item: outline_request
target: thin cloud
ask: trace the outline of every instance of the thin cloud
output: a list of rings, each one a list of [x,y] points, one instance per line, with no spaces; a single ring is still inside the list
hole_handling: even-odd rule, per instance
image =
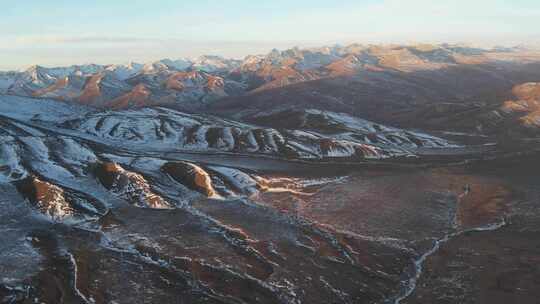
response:
[[[19,36],[14,38],[13,41],[16,45],[48,44],[73,44],[96,43],[112,43],[123,44],[130,43],[153,42],[158,42],[162,39],[139,38],[135,37],[124,37],[102,36],[73,36],[51,35],[30,35],[28,36]]]
[[[105,44],[109,45],[138,44],[156,44],[179,45],[183,44],[187,46],[194,44],[201,46],[215,47],[222,46],[267,46],[272,43],[268,41],[242,40],[201,40],[189,39],[167,38],[129,37],[105,36],[74,36],[52,35],[24,35],[3,39],[0,43],[0,48],[11,49],[36,45],[43,46],[53,46],[87,44],[96,45]],[[311,44],[315,41],[289,40],[274,40],[273,43],[286,44],[297,42]]]

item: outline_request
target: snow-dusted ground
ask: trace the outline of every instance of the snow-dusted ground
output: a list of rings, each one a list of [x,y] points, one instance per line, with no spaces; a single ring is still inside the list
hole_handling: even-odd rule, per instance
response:
[[[14,138],[10,136],[0,136],[0,182],[8,182],[22,178],[26,177],[26,172],[21,164],[20,153],[19,149],[15,142]]]
[[[344,131],[330,134],[315,130],[279,130],[230,121],[209,116],[191,115],[162,108],[146,109],[91,113],[82,117],[68,121],[63,124],[71,130],[126,146],[137,145],[138,147],[156,151],[161,150],[206,152],[259,153],[291,158],[307,159],[320,158],[333,158],[380,159],[398,156],[414,155],[414,148],[452,148],[456,146],[440,138],[424,134],[387,127],[343,114],[324,112],[332,121],[348,127]]]
[[[25,97],[6,95],[0,95],[0,116],[12,118],[18,120],[29,122],[30,121],[41,121],[51,123],[60,123],[67,120],[74,119],[88,113],[91,109],[83,106],[46,99],[36,99]]]
[[[265,181],[255,174],[244,172],[242,168],[251,168],[258,157],[270,157],[276,160],[344,160],[352,162],[414,155],[415,143],[423,143],[423,148],[438,147],[453,148],[451,144],[439,138],[380,125],[344,114],[309,110],[306,114],[322,115],[328,124],[342,128],[331,134],[324,130],[305,129],[293,130],[266,128],[207,115],[189,114],[165,108],[150,108],[114,111],[98,111],[82,106],[52,100],[0,95],[0,122],[3,126],[0,147],[0,181],[5,182],[14,182],[35,174],[51,183],[51,189],[58,186],[85,191],[86,187],[95,187],[98,183],[92,178],[94,167],[101,162],[120,161],[122,165],[115,174],[114,192],[117,198],[142,207],[167,208],[174,205],[158,195],[144,176],[168,162],[160,158],[166,154],[174,160],[181,160],[183,153],[196,153],[202,156],[187,159],[204,174],[208,175],[209,187],[223,190],[220,194],[226,196],[232,193],[249,196],[268,189]],[[152,170],[140,168],[145,174],[128,170],[136,159],[126,161],[121,158],[139,154],[150,157],[148,164],[161,164]],[[231,162],[232,166],[225,166],[228,160],[218,161],[221,154],[234,156],[239,154],[251,157],[246,166],[234,167],[241,159]],[[98,197],[99,205],[107,205],[106,200],[113,201],[103,188],[94,191]],[[213,166],[209,156],[205,159],[204,155],[216,154]]]
[[[316,160],[357,162],[413,155],[420,142],[425,149],[443,147],[451,149],[453,145],[439,138],[380,125],[344,114],[309,110],[306,115],[322,116],[328,125],[340,127],[330,133],[325,129],[317,130],[310,128],[295,130],[267,128],[207,115],[189,114],[165,108],[150,108],[114,111],[98,111],[86,107],[59,101],[0,95],[0,123],[3,127],[0,136],[0,183],[15,183],[25,180],[33,180],[32,188],[41,185],[55,193],[54,198],[48,202],[35,201],[40,210],[55,221],[68,217],[81,218],[81,214],[91,217],[104,212],[108,206],[127,204],[145,208],[166,209],[185,203],[185,199],[192,197],[189,178],[205,177],[205,181],[192,181],[200,187],[208,188],[207,193],[215,193],[215,197],[249,197],[260,192],[289,190],[301,193],[301,185],[291,190],[245,169],[260,169],[272,171],[272,167],[287,168],[286,162],[276,167],[272,162]],[[181,178],[189,183],[173,197],[162,192],[162,187],[170,187],[161,170],[166,162],[183,161],[198,170],[198,174]],[[114,181],[110,184],[94,170],[102,164],[111,162],[114,170],[103,173]],[[92,193],[90,198],[80,193]],[[293,184],[303,185],[299,180]],[[237,155],[250,158],[244,160]]]

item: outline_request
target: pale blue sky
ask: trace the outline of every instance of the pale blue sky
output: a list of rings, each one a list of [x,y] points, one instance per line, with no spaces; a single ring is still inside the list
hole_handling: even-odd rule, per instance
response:
[[[20,1],[0,0],[0,69],[22,69],[35,63],[50,66],[80,63],[125,63],[131,61],[143,62],[165,58],[193,57],[202,54],[216,54],[239,58],[251,53],[265,53],[274,47],[281,48],[341,43],[461,42],[480,45],[487,44],[540,44],[540,0],[534,0],[313,0],[280,0],[266,1],[230,0],[226,1],[202,0],[193,1],[175,0],[99,0],[89,1],[67,0],[26,0]]]

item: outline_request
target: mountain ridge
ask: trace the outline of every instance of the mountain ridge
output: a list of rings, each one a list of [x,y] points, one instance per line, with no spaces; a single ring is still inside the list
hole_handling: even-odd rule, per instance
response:
[[[160,105],[198,107],[213,103],[221,98],[239,96],[314,80],[388,71],[407,73],[425,70],[436,70],[453,66],[478,64],[502,61],[506,62],[521,61],[540,61],[540,54],[518,48],[504,48],[482,49],[447,44],[433,45],[368,45],[352,44],[347,46],[338,46],[302,49],[297,47],[281,51],[275,49],[265,55],[250,55],[241,60],[212,55],[205,55],[190,59],[163,59],[143,64],[139,63],[99,65],[91,64],[49,68],[35,65],[24,71],[0,72],[0,94],[48,98],[72,102],[81,102],[88,105],[104,108],[111,107],[118,107],[114,101],[144,85],[148,92],[148,99],[122,103],[121,108]],[[182,73],[188,77],[178,76]]]

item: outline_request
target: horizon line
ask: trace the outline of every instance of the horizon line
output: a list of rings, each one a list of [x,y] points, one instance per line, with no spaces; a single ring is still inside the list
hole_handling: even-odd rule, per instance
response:
[[[157,57],[147,60],[139,60],[135,59],[119,62],[104,62],[99,60],[93,61],[79,62],[68,64],[53,64],[33,63],[20,68],[5,68],[0,66],[0,72],[4,73],[15,72],[23,72],[35,66],[51,69],[90,65],[107,66],[137,64],[143,65],[164,60],[194,60],[200,57],[209,56],[214,56],[229,60],[244,60],[248,57],[253,56],[264,56],[275,50],[284,51],[294,49],[306,50],[330,47],[347,47],[355,45],[364,46],[405,46],[426,45],[443,46],[441,45],[460,46],[490,50],[498,47],[515,48],[523,48],[530,51],[540,51],[540,42],[506,43],[481,43],[465,41],[459,42],[451,42],[415,40],[410,40],[406,42],[391,41],[385,42],[355,42],[351,41],[331,42],[319,42],[307,40],[301,42],[296,40],[283,40],[274,42],[273,44],[290,44],[295,46],[283,47],[268,47],[266,52],[251,53],[241,56],[228,56],[217,53],[207,52],[203,51],[196,55],[175,57],[169,56]],[[216,40],[207,42],[185,39],[152,39],[138,38],[137,41],[179,42],[187,42],[194,43],[201,42],[209,44],[219,43],[230,44],[269,45],[273,43],[263,40],[253,41],[248,40],[226,41]],[[119,43],[127,41],[132,38],[122,37]],[[91,38],[93,42],[100,38],[96,36]],[[111,41],[116,38],[109,37],[106,39]]]

